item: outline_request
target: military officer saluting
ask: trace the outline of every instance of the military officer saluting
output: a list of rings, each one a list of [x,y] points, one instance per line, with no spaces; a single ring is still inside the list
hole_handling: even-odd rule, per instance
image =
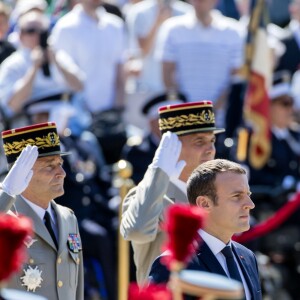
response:
[[[145,130],[143,138],[141,140],[135,139],[135,141],[131,138],[127,140],[127,144],[123,147],[122,156],[123,158],[131,163],[133,167],[133,173],[132,178],[136,186],[143,178],[148,166],[152,161],[153,157],[161,139],[161,133],[159,127],[159,115],[158,110],[161,106],[178,104],[187,102],[186,98],[183,94],[174,92],[174,94],[160,94],[150,98],[144,105],[141,112],[144,115],[148,122],[148,130]]]
[[[69,208],[58,205],[54,200],[64,193],[63,183],[66,174],[62,167],[63,161],[62,156],[69,154],[61,152],[59,139],[55,123],[48,122],[2,132],[3,144],[4,149],[10,171],[3,181],[0,196],[0,211],[28,216],[32,219],[34,227],[34,236],[29,237],[26,243],[28,250],[28,259],[20,270],[8,283],[8,287],[19,290],[32,292],[52,300],[83,300],[83,266],[81,241],[78,228],[77,220],[74,214]]]

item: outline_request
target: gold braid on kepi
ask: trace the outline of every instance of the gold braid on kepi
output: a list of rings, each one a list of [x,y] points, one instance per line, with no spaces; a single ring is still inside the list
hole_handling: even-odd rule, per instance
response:
[[[54,155],[66,155],[71,154],[66,152],[61,152],[60,145],[60,140],[57,131],[56,124],[53,122],[48,122],[46,123],[34,124],[34,125],[8,130],[2,132],[3,146],[4,150],[7,160],[8,164],[13,163],[21,153],[22,151],[27,145],[36,146],[38,147],[39,157],[49,156]]]
[[[217,134],[225,131],[225,128],[215,128],[215,116],[213,110],[213,105],[211,101],[205,100],[204,101],[194,102],[179,104],[163,106],[159,108],[159,128],[162,134],[168,131],[174,132],[178,135],[183,135],[195,133],[200,132],[207,132],[211,131]]]

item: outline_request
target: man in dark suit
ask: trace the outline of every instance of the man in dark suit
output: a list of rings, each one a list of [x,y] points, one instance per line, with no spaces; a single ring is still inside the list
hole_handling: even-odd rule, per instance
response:
[[[250,197],[251,193],[249,188],[246,170],[236,163],[222,159],[215,159],[204,163],[195,169],[189,178],[187,184],[187,192],[189,203],[203,208],[207,213],[207,218],[205,226],[199,232],[202,241],[199,244],[197,251],[187,266],[188,269],[205,271],[222,275],[238,280],[243,284],[246,299],[260,300],[262,298],[257,264],[255,256],[252,251],[241,245],[231,240],[233,234],[240,233],[249,229],[250,210],[254,208],[254,204]],[[169,281],[169,272],[166,267],[162,264],[159,256],[153,263],[150,274],[150,278],[153,283],[160,283]],[[229,251],[234,260],[230,263],[225,250]],[[168,252],[162,255],[168,255]]]
[[[166,237],[161,225],[164,221],[166,208],[175,203],[187,203],[186,182],[193,170],[201,163],[213,159],[216,151],[215,146],[216,134],[224,132],[224,128],[216,128],[215,123],[215,117],[212,102],[207,100],[197,102],[177,104],[159,107],[159,125],[162,137],[151,164],[149,165],[142,181],[134,188],[128,192],[122,204],[122,217],[120,227],[120,232],[124,239],[131,241],[134,252],[134,260],[136,267],[137,281],[139,285],[144,285],[147,281],[151,265],[154,260],[161,252],[161,247]]]

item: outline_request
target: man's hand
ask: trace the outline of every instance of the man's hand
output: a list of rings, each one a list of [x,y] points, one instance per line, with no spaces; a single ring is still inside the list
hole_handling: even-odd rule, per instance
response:
[[[17,159],[13,166],[5,178],[2,184],[2,189],[8,194],[12,196],[21,194],[27,187],[32,177],[33,173],[32,168],[38,156],[38,147],[34,146],[27,145],[25,149],[23,149],[20,155]]]
[[[33,65],[36,70],[39,69],[42,65],[44,61],[44,53],[43,49],[39,46],[36,46],[31,52],[31,58]]]
[[[178,178],[186,164],[184,160],[178,161],[181,151],[182,146],[181,142],[176,134],[169,132],[163,133],[163,135],[158,148],[157,149],[151,165],[154,167],[158,167],[162,169],[170,178]]]

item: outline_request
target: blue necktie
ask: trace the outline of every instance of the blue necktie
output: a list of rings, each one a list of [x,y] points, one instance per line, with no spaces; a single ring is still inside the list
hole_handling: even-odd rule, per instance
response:
[[[223,248],[222,252],[226,259],[227,267],[229,272],[230,278],[238,281],[242,283],[242,280],[236,263],[234,259],[234,256],[232,251],[231,246],[227,246]]]

